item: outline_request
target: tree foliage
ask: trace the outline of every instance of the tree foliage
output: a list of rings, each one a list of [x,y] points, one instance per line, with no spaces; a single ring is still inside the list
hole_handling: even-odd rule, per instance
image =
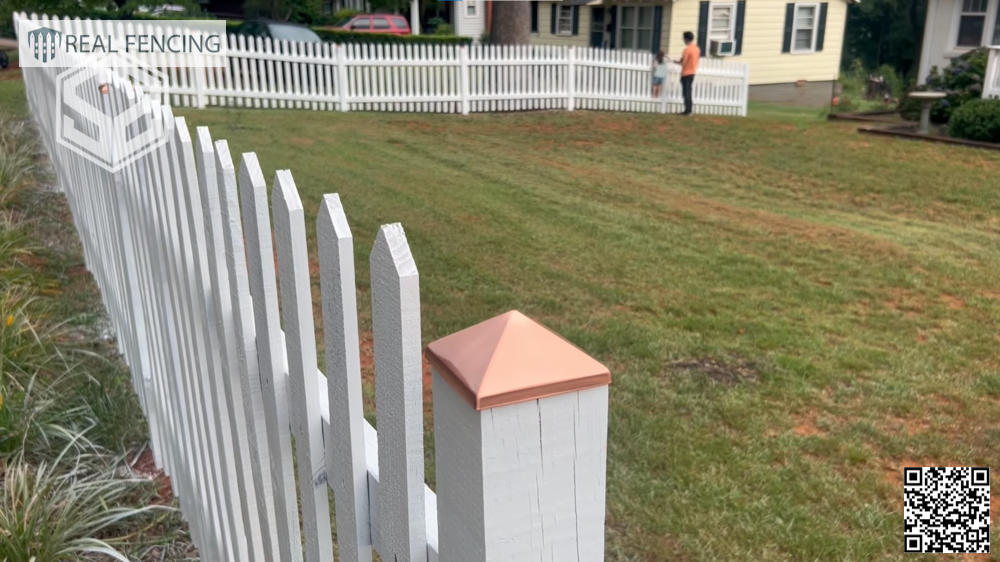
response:
[[[849,4],[842,57],[842,67],[847,69],[854,59],[860,59],[866,69],[874,69],[883,65],[889,65],[908,78],[914,80],[918,65],[927,0],[865,0]]]

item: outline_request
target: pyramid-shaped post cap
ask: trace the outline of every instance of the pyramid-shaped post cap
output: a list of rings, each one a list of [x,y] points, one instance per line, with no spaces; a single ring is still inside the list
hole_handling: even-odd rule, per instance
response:
[[[515,310],[500,315],[440,339],[427,346],[428,359],[446,381],[475,409],[482,410],[610,384],[611,378],[608,368],[544,326]]]

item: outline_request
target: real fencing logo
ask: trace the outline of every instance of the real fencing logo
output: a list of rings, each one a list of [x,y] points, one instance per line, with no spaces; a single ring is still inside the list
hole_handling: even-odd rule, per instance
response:
[[[227,63],[225,21],[184,20],[167,22],[38,20],[23,18],[16,21],[19,38],[20,59],[27,80],[34,73],[48,74],[53,91],[57,143],[113,173],[164,146],[167,137],[171,84],[168,75],[188,87],[199,78],[204,79],[207,67],[221,67]]]
[[[61,118],[56,121],[56,136],[59,144],[114,173],[166,144],[165,100],[167,92],[165,75],[157,69],[139,65],[123,66],[120,61],[106,61],[109,66],[92,65],[68,68],[57,75],[56,106]]]
[[[47,27],[40,27],[27,33],[27,44],[34,59],[39,62],[44,63],[52,61],[56,58],[56,53],[61,44],[62,38],[62,33],[54,29]]]

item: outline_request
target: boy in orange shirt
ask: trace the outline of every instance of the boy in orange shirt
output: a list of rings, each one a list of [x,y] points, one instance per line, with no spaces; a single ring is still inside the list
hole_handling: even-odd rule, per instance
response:
[[[687,30],[683,35],[683,39],[686,46],[683,52],[680,60],[674,61],[682,66],[681,77],[681,81],[684,103],[684,111],[681,115],[691,115],[693,103],[692,98],[692,86],[701,53],[699,47],[694,42],[694,34]]]

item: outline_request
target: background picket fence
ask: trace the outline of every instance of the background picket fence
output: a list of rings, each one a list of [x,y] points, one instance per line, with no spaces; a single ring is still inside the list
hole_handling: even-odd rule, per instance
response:
[[[463,113],[557,109],[581,109],[638,112],[680,112],[683,108],[678,65],[672,65],[659,98],[651,97],[651,54],[644,51],[598,49],[548,45],[493,46],[489,45],[459,46],[452,45],[299,43],[238,35],[228,35],[228,65],[214,68],[184,68],[184,56],[165,57],[160,66],[172,106],[217,106],[295,108],[319,110]],[[747,64],[703,57],[692,89],[695,113],[746,116],[749,77]],[[107,23],[99,20],[66,20],[94,34],[108,33]],[[137,22],[134,29],[143,29],[143,23]]]
[[[364,419],[352,234],[338,195],[325,195],[314,223],[309,225],[291,171],[277,170],[270,192],[254,152],[232,157],[227,141],[213,139],[208,129],[199,126],[192,137],[186,121],[114,70],[94,68],[74,88],[86,105],[71,107],[58,100],[61,68],[22,68],[28,101],[73,216],[88,267],[96,281],[148,422],[155,461],[167,473],[203,559],[233,561],[333,561],[333,520],[339,559],[371,561],[373,549],[385,561],[603,560],[608,383],[607,369],[521,314],[511,312],[432,343],[435,436],[436,494],[424,484],[423,407],[419,275],[401,225],[382,225],[370,255],[377,431]],[[499,373],[503,395],[482,397],[470,379],[469,355],[487,357],[473,366],[514,360],[516,375],[546,388],[511,388],[504,372]],[[326,371],[319,373],[306,228],[316,228]],[[112,157],[106,167],[66,140],[67,128],[92,139]],[[142,152],[130,144],[142,131],[158,141]],[[334,492],[334,517],[330,512],[328,491]]]

